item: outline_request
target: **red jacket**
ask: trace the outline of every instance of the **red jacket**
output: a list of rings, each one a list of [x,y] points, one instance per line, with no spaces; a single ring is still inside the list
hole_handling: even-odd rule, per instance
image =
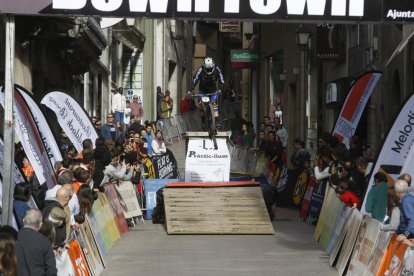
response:
[[[347,191],[345,193],[340,196],[340,200],[344,202],[347,206],[352,207],[353,207],[354,203],[356,203],[358,209],[361,205],[361,201],[354,193]]]

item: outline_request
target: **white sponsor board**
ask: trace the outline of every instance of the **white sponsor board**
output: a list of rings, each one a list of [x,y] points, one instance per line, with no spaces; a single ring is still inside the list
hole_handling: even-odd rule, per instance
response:
[[[195,138],[191,138],[188,143],[188,149],[186,155],[185,178],[185,182],[216,182],[229,181],[230,175],[230,156],[225,139],[221,139],[217,138],[218,149],[215,151],[213,142],[209,139]]]
[[[365,206],[367,195],[373,184],[373,178],[374,174],[380,171],[386,174],[389,178],[396,179],[402,171],[403,165],[408,169],[409,165],[414,165],[413,161],[414,153],[410,153],[414,139],[414,96],[411,96],[405,104],[390,130],[375,164],[372,175],[370,179],[364,201],[361,210],[362,213],[366,215]]]
[[[89,117],[84,110],[72,97],[65,93],[57,91],[47,93],[40,102],[55,112],[60,126],[65,132],[75,147],[78,152],[82,152],[82,142],[86,139],[91,139],[94,145],[98,136],[91,122]]]
[[[141,208],[140,208],[135,191],[131,182],[132,181],[119,181],[118,185],[114,185],[115,188],[118,193],[119,198],[125,217],[126,218],[130,218],[142,216]]]
[[[53,165],[58,161],[62,161],[62,157],[57,143],[48,124],[46,119],[41,111],[39,107],[30,96],[21,89],[17,88],[19,92],[23,97],[26,103],[30,109],[34,120],[39,130],[39,133],[45,146],[50,160]]]

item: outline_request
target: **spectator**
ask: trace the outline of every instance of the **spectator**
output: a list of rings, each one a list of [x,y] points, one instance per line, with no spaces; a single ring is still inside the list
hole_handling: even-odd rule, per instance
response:
[[[85,185],[86,185],[90,186],[91,176],[91,172],[82,168],[78,167],[80,168],[76,168],[73,172],[73,175],[76,181],[75,182],[71,182],[73,183],[73,187],[74,193],[78,193],[77,192],[80,186]]]
[[[274,102],[272,105],[272,102],[269,98],[269,105],[268,116],[271,122],[272,121],[273,121],[275,117],[276,108]]]
[[[66,206],[67,207],[69,202],[72,197],[72,192],[67,189],[63,187],[57,191],[55,200],[49,200],[45,201],[45,206],[43,210],[42,211],[43,217],[48,218],[50,213],[54,207],[57,207],[63,210]],[[56,236],[54,244],[58,247],[64,247],[66,239],[66,222],[56,228]]]
[[[156,90],[157,96],[157,120],[161,118],[161,103],[162,103],[164,98],[164,94],[163,94],[160,86],[157,86]]]
[[[16,240],[9,234],[1,231],[0,236],[0,275],[5,276],[15,276],[16,274]]]
[[[0,226],[0,233],[3,233],[8,234],[16,241],[17,241],[18,233],[18,231],[16,229],[9,225],[3,225],[5,226]]]
[[[182,100],[180,104],[180,109],[181,113],[185,113],[187,112],[194,111],[195,110],[195,106],[191,91],[188,91],[184,98]]]
[[[55,200],[57,191],[65,184],[70,183],[72,183],[73,177],[74,179],[73,172],[70,170],[66,170],[59,175],[57,180],[58,182],[58,184],[53,187],[46,192],[45,200]]]
[[[170,98],[167,94],[166,96],[165,94],[163,102],[161,104],[160,110],[161,110],[160,114],[160,118],[163,119],[169,118],[171,117],[172,107],[170,104]]]
[[[354,135],[350,137],[349,144],[350,148],[349,151],[350,157],[353,162],[355,162],[356,159],[362,156],[363,156],[363,151],[359,136],[355,135]]]
[[[253,146],[253,138],[250,133],[249,130],[248,124],[247,123],[243,123],[242,126],[241,130],[242,134],[239,136],[237,144],[243,147],[250,148]]]
[[[265,123],[264,131],[266,135],[267,135],[269,131],[273,131],[274,130],[274,126],[271,123],[270,118],[269,116],[265,116],[264,119],[264,125]]]
[[[141,103],[138,98],[138,95],[134,95],[133,97],[133,101],[134,102],[130,103],[131,113],[131,118],[137,117],[136,120],[140,123],[144,115],[144,111]]]
[[[280,118],[276,117],[274,120],[274,129],[276,133],[276,134],[280,139],[284,148],[285,150],[288,144],[288,133],[285,127],[282,126]]]
[[[396,193],[395,189],[391,188],[388,190],[387,207],[387,214],[389,218],[389,219],[386,220],[387,224],[385,224],[381,225],[380,230],[383,231],[397,231],[398,227],[400,223],[400,200]]]
[[[131,112],[130,101],[127,100],[126,103],[125,113],[124,124],[124,131],[126,132],[128,129],[131,122]]]
[[[276,136],[274,131],[269,131],[268,134],[268,142],[265,149],[265,157],[267,158],[268,162],[275,164],[279,167],[283,166],[283,162],[281,159],[283,149],[282,144],[278,137]]]
[[[387,177],[381,172],[377,172],[374,176],[374,183],[372,189],[368,193],[365,205],[366,212],[371,214],[373,218],[381,222],[383,222],[386,214],[387,202],[388,185],[387,181]]]
[[[123,160],[121,164],[120,161],[120,154],[118,150],[114,149],[109,151],[109,153],[111,157],[111,163],[107,166],[105,168],[104,174],[106,178],[108,181],[103,180],[103,184],[104,184],[112,180],[130,180],[132,176],[133,171],[131,170],[128,171],[128,168],[125,160]]]
[[[83,157],[84,154],[89,152],[93,152],[93,143],[91,139],[88,138],[82,141],[82,152],[78,153],[79,154],[75,157],[80,161],[82,161]]]
[[[172,99],[170,94],[171,94],[169,90],[166,90],[165,92],[165,96],[169,96],[169,105],[171,108],[171,113],[172,111],[174,106],[174,102],[173,99]]]
[[[405,180],[407,182],[409,189],[409,193],[414,194],[414,186],[411,185],[411,175],[410,175],[406,173],[405,173],[401,175],[397,178],[400,179]]]
[[[124,95],[123,94],[123,88],[121,87],[120,86],[117,90],[116,94],[113,96],[112,101],[112,112],[114,113],[114,117],[115,123],[119,122],[122,124],[124,124],[124,120],[126,105],[126,99]]]
[[[148,155],[146,149],[143,149],[141,153],[140,152],[141,157],[141,161],[143,165],[144,171],[147,176],[147,178],[154,179],[156,178],[155,170],[153,164]]]
[[[165,153],[166,153],[166,148],[165,143],[162,136],[162,132],[159,130],[157,130],[156,133],[156,137],[152,142],[152,147],[154,155],[161,155]]]
[[[263,130],[259,130],[259,134],[257,144],[258,144],[258,148],[254,149],[257,150],[260,152],[264,152],[266,144],[267,144],[267,140],[268,141],[264,131]]]
[[[319,154],[317,159],[315,159],[314,164],[314,175],[316,180],[319,181],[327,178],[331,176],[329,164],[333,161],[332,151],[330,147],[326,145],[322,145],[319,149]]]
[[[61,150],[65,151],[69,146],[73,146],[73,143],[72,143],[63,129],[61,129],[59,133],[59,137],[58,139]]]
[[[365,159],[369,162],[375,163],[375,159],[373,155],[373,152],[370,146],[369,145],[365,145],[363,146],[362,147],[362,152]]]
[[[102,129],[102,122],[99,118],[94,125],[95,130],[99,138],[102,138],[101,127]]]
[[[107,123],[102,126],[101,132],[102,136],[106,143],[107,142],[112,142],[112,144],[116,144],[115,143],[120,136],[120,133],[114,122],[114,115],[113,113],[109,113],[107,116]]]
[[[28,181],[31,182],[34,176],[34,172],[35,173],[30,161],[29,160],[27,156],[24,156],[23,159],[23,163],[22,170]]]
[[[42,225],[40,229],[39,228],[39,233],[41,234],[48,239],[54,249],[54,242],[56,237],[56,233],[54,225],[50,220],[46,219],[44,219],[42,223]]]
[[[26,213],[30,208],[28,204],[28,201],[31,195],[31,192],[24,182],[15,185],[13,199],[14,197],[13,204],[13,208],[18,228],[21,229],[23,226],[23,219]]]
[[[231,138],[230,136],[231,141],[235,144],[237,144],[237,140],[240,135],[241,135],[242,125],[247,123],[246,120],[243,119],[239,110],[235,110],[234,113],[234,117],[231,121],[230,125],[231,133]]]
[[[357,195],[350,190],[349,187],[353,184],[349,185],[346,181],[341,181],[341,183],[336,187],[335,192],[342,202],[349,207],[354,208],[360,208],[361,202]]]
[[[140,119],[139,121],[138,116],[134,116],[132,119],[133,122],[132,123],[128,130],[128,133],[140,133],[140,129],[141,130],[143,126],[141,124]]]
[[[295,139],[293,143],[295,151],[292,155],[291,159],[291,163],[293,164],[294,169],[299,170],[303,170],[305,167],[305,163],[307,162],[308,166],[310,161],[310,156],[309,152],[305,149],[305,142],[300,140],[301,139]]]
[[[404,180],[397,180],[394,185],[394,187],[396,194],[400,199],[400,205],[401,203],[400,209],[401,213],[400,218],[400,223],[396,232],[400,235],[397,237],[397,241],[404,241],[408,239],[414,238],[414,196],[408,192],[408,183]]]
[[[55,256],[54,255],[51,244],[48,239],[38,232],[40,230],[42,223],[42,214],[39,210],[33,209],[27,210],[27,213],[23,220],[24,226],[19,233],[16,247],[17,267],[17,275],[21,276],[30,275],[56,275],[57,273]]]
[[[365,157],[360,157],[355,162],[357,170],[362,174],[364,175],[364,181],[360,183],[358,183],[361,190],[362,191],[361,196],[364,197],[366,193],[368,184],[372,174],[373,167],[373,163],[366,160]]]
[[[280,124],[283,125],[283,113],[281,109],[281,106],[279,105],[277,105],[275,113],[275,118],[279,118],[280,120]]]

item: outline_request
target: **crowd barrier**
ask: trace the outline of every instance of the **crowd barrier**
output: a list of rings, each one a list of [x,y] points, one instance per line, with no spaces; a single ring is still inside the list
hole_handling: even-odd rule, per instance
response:
[[[327,186],[327,189],[318,222],[315,231],[314,237],[324,249],[329,256],[330,265],[337,268],[339,275],[413,275],[414,269],[414,248],[396,240],[397,235],[389,232],[380,231],[381,222],[363,214],[357,209],[351,209],[338,199],[333,188]]]
[[[102,273],[106,266],[105,259],[117,240],[119,240],[124,233],[128,232],[127,218],[134,218],[142,215],[133,185],[130,181],[121,181],[117,184],[109,183],[105,184],[105,193],[98,192],[98,196],[93,205],[91,213],[86,216],[86,220],[74,234],[74,239],[70,240],[70,247],[67,252],[56,258],[59,275],[98,275]]]
[[[230,142],[226,145],[228,145],[229,152],[231,157],[231,169],[230,167],[231,172],[248,173],[254,173],[256,172],[257,160],[258,160],[256,152],[244,147],[239,147],[241,146],[234,145]]]

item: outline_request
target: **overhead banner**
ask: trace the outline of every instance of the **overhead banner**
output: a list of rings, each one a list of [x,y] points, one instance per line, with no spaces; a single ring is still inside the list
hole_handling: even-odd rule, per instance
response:
[[[34,120],[39,130],[39,133],[42,139],[48,153],[49,158],[53,166],[57,161],[62,161],[63,159],[60,152],[59,147],[48,124],[46,119],[41,111],[39,107],[29,95],[21,88],[17,86],[17,89],[24,99],[26,103],[31,111]]]
[[[339,141],[345,144],[349,149],[349,139],[355,132],[362,114],[369,99],[378,81],[383,74],[380,72],[366,72],[357,79],[352,86],[350,91],[347,97],[340,113],[333,131],[333,136],[338,137]]]
[[[316,20],[320,22],[335,21],[343,22],[350,21],[382,21],[382,5],[376,0],[343,0],[339,1],[313,0],[270,0],[266,1],[260,0],[234,0],[212,1],[164,0],[111,0],[107,1],[85,0],[1,0],[0,5],[0,12],[12,14],[73,15],[94,15],[106,17],[123,17],[170,18],[194,18],[198,20],[221,19],[228,19],[269,20],[287,21],[310,20]]]
[[[48,154],[31,113],[24,100],[15,87],[14,100],[14,107],[16,114],[16,120],[15,131],[35,172],[40,184],[47,183],[48,188],[53,188],[57,183],[55,172],[49,158]],[[0,95],[0,103],[4,108],[4,94],[0,87],[1,92]]]
[[[361,210],[362,214],[366,214],[365,210],[365,206],[367,195],[373,184],[373,176],[376,172],[380,171],[387,175],[390,180],[395,179],[399,176],[402,171],[403,166],[410,163],[412,164],[412,160],[407,158],[409,155],[413,156],[413,154],[409,152],[412,151],[412,146],[414,139],[414,96],[411,96],[407,101],[398,116],[390,130],[383,145],[373,169],[373,173],[369,181],[365,198]]]
[[[91,139],[94,145],[98,136],[86,111],[69,95],[65,93],[57,91],[47,93],[40,102],[53,111],[56,115],[60,126],[65,132],[79,153],[83,150],[82,143],[85,139]]]

